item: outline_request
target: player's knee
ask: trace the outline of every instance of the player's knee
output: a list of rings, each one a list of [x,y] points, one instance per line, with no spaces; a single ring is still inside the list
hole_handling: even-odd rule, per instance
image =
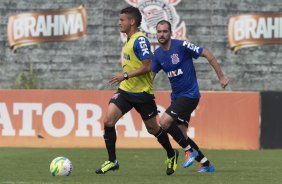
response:
[[[112,118],[106,116],[103,121],[104,125],[105,126],[109,127],[113,127],[115,124],[113,120],[114,119],[110,119]]]
[[[160,121],[159,124],[160,125],[162,129],[166,130],[170,127],[170,123],[165,121]]]
[[[170,127],[173,122],[174,121],[172,117],[166,113],[164,113],[164,115],[160,118],[159,125],[160,125],[162,129],[166,130]]]

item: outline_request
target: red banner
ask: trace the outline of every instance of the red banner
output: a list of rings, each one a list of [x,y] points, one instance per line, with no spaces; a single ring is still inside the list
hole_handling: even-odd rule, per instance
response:
[[[4,90],[0,92],[0,146],[11,147],[104,147],[103,132],[103,117],[107,108],[108,102],[114,91],[75,90]],[[259,120],[260,114],[259,93],[215,92],[202,92],[202,96],[198,108],[193,112],[188,132],[189,136],[197,142],[201,148],[220,149],[259,149]],[[118,138],[117,143],[117,147],[132,148],[159,148],[160,146],[155,138],[147,133],[146,129],[140,117],[136,111],[132,110],[121,118],[116,125]],[[169,92],[156,92],[156,99],[159,110],[163,113],[166,107],[170,104]],[[170,139],[174,147],[178,147],[174,140]]]

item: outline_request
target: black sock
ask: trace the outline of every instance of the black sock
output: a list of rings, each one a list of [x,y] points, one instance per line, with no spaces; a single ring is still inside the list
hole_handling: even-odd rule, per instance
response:
[[[187,141],[191,146],[192,148],[198,151],[198,155],[195,160],[198,162],[201,162],[202,159],[205,158],[204,154],[203,154],[197,145],[193,140],[188,137],[187,140]],[[201,163],[202,165],[207,166],[210,164],[209,160],[208,160],[203,163]]]
[[[172,147],[167,134],[161,127],[156,135],[154,135],[157,139],[158,141],[166,151],[167,153],[167,157],[170,158],[174,156],[175,154],[174,149]]]
[[[116,134],[115,127],[110,127],[104,126],[104,139],[108,153],[109,159],[109,161],[114,162],[116,159],[116,149],[115,145],[116,141]]]
[[[204,163],[200,163],[204,166],[209,166],[210,164],[209,160],[205,161]]]
[[[187,141],[179,127],[174,123],[172,123],[170,127],[166,130],[173,138],[183,149],[187,149],[187,146],[189,151],[193,151],[192,150],[191,146],[190,148],[188,147],[189,145]]]

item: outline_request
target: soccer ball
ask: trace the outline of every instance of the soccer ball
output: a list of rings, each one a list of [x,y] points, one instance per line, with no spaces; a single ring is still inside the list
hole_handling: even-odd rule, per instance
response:
[[[57,158],[53,159],[50,165],[50,171],[53,176],[68,176],[72,173],[73,167],[71,162],[68,158],[64,157],[55,157]]]

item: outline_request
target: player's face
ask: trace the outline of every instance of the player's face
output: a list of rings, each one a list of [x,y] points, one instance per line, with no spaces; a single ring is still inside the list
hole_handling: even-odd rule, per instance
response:
[[[164,45],[169,42],[169,41],[171,38],[171,32],[170,32],[168,24],[158,24],[157,29],[156,27],[157,31],[157,38],[159,43],[163,45]]]
[[[125,33],[129,32],[130,30],[131,24],[131,20],[127,14],[120,14],[119,22],[120,32]]]

